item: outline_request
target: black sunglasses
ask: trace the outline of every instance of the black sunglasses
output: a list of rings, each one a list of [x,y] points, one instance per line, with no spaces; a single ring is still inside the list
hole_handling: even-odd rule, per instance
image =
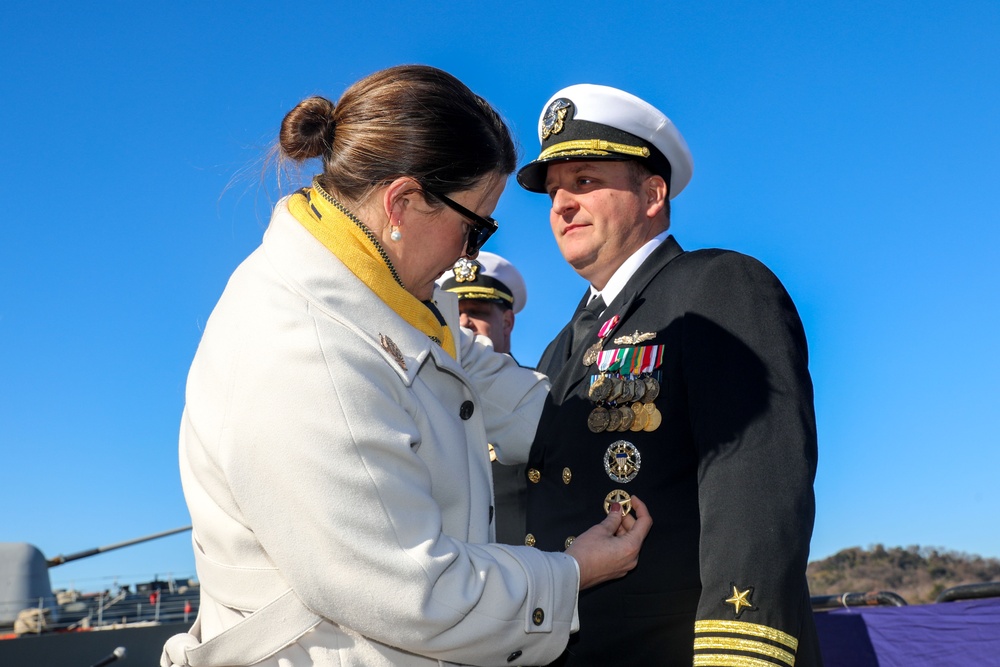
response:
[[[424,187],[424,192],[434,197],[467,219],[471,224],[467,239],[466,254],[471,256],[476,254],[486,242],[498,229],[498,224],[496,220],[490,217],[483,217],[471,211],[444,195]]]

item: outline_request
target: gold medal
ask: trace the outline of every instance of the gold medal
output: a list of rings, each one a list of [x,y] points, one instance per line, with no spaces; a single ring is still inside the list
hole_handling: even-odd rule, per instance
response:
[[[634,415],[634,421],[630,428],[632,432],[642,431],[648,422],[649,416],[643,407],[643,403],[636,402],[630,407]]]
[[[609,422],[608,410],[602,406],[598,406],[589,414],[587,422],[588,428],[592,433],[600,433],[607,429]]]
[[[660,392],[660,385],[655,378],[651,376],[647,376],[643,379],[645,386],[645,394],[643,400],[647,403],[652,403],[658,396]]]
[[[621,413],[616,409],[612,409],[608,411],[609,423],[606,430],[610,432],[617,431],[621,424]]]
[[[593,365],[597,360],[602,348],[602,342],[598,340],[598,342],[589,347],[585,352],[582,358],[582,364],[587,367]]]
[[[621,507],[622,516],[627,515],[631,510],[631,495],[620,489],[616,489],[609,493],[604,500],[604,510],[606,514],[610,513],[611,504],[615,502],[619,503]]]
[[[613,380],[608,376],[602,374],[596,378],[590,387],[588,394],[591,401],[597,403],[605,401],[611,392],[613,387]]]
[[[628,431],[634,422],[634,415],[629,405],[625,405],[617,408],[621,415],[621,423],[617,430],[617,431],[622,432]]]
[[[646,432],[650,432],[654,431],[658,428],[661,423],[662,419],[662,415],[658,409],[656,409],[649,415],[649,421],[646,425],[643,430]]]

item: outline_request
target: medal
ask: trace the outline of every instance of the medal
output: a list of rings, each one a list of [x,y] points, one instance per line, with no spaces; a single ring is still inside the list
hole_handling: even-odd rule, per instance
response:
[[[611,378],[612,382],[612,387],[607,399],[610,402],[616,402],[621,395],[623,388],[623,382],[621,376],[615,376]]]
[[[617,408],[621,415],[621,423],[617,430],[617,431],[622,432],[628,431],[634,422],[634,415],[629,405],[625,405]]]
[[[656,430],[662,422],[662,415],[659,410],[654,408],[654,410],[650,413],[648,422],[643,430],[646,432],[651,432]]]
[[[644,403],[651,404],[657,398],[660,392],[660,385],[655,378],[651,376],[647,376],[643,379],[645,386],[645,390]]]
[[[611,479],[620,483],[627,483],[635,479],[641,465],[641,457],[639,452],[633,444],[624,440],[618,440],[610,445],[605,453],[604,468]]]
[[[610,377],[602,374],[596,377],[590,387],[588,394],[591,401],[595,403],[600,403],[606,400],[610,394],[612,390],[614,382]]]
[[[590,431],[594,433],[599,433],[607,429],[609,422],[609,412],[605,407],[598,406],[592,411],[588,417],[587,424]]]
[[[634,421],[630,428],[632,432],[642,431],[647,424],[649,419],[649,415],[645,410],[642,403],[636,402],[630,408],[634,415]]]
[[[615,315],[603,323],[598,332],[598,342],[589,347],[584,354],[581,362],[584,366],[588,367],[597,362],[602,350],[605,338],[611,333],[620,321],[620,315]],[[606,368],[600,368],[600,370],[606,370]]]
[[[621,413],[616,409],[612,409],[608,411],[609,421],[608,425],[606,430],[610,432],[617,431],[621,424]]]
[[[633,401],[634,393],[634,381],[630,379],[623,379],[623,388],[618,402],[625,403],[630,403]]]
[[[642,378],[636,378],[633,382],[633,401],[641,401],[645,395],[646,391],[646,384]]]

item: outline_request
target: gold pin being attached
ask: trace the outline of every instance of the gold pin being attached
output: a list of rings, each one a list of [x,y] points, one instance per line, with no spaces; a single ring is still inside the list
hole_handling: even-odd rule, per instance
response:
[[[383,349],[387,351],[401,368],[403,371],[407,370],[405,360],[400,350],[391,338],[385,335],[380,333],[380,342]]]
[[[620,489],[616,489],[609,493],[604,500],[604,510],[606,514],[610,514],[611,505],[616,502],[620,504],[622,516],[627,515],[631,510],[631,495]]]

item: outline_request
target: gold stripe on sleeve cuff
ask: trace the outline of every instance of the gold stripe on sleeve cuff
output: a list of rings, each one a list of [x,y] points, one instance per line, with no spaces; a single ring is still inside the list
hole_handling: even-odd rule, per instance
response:
[[[712,636],[696,638],[694,644],[695,651],[713,650],[736,651],[758,654],[771,659],[776,660],[793,667],[795,662],[795,654],[763,642],[751,639],[744,639]],[[772,665],[774,663],[766,663]]]
[[[738,621],[710,620],[695,621],[695,633],[726,633],[742,635],[764,639],[787,646],[795,652],[798,647],[798,641],[795,637],[771,627],[758,624]]]
[[[694,656],[693,667],[775,667],[775,663],[761,659],[740,655],[718,654],[699,654]]]

